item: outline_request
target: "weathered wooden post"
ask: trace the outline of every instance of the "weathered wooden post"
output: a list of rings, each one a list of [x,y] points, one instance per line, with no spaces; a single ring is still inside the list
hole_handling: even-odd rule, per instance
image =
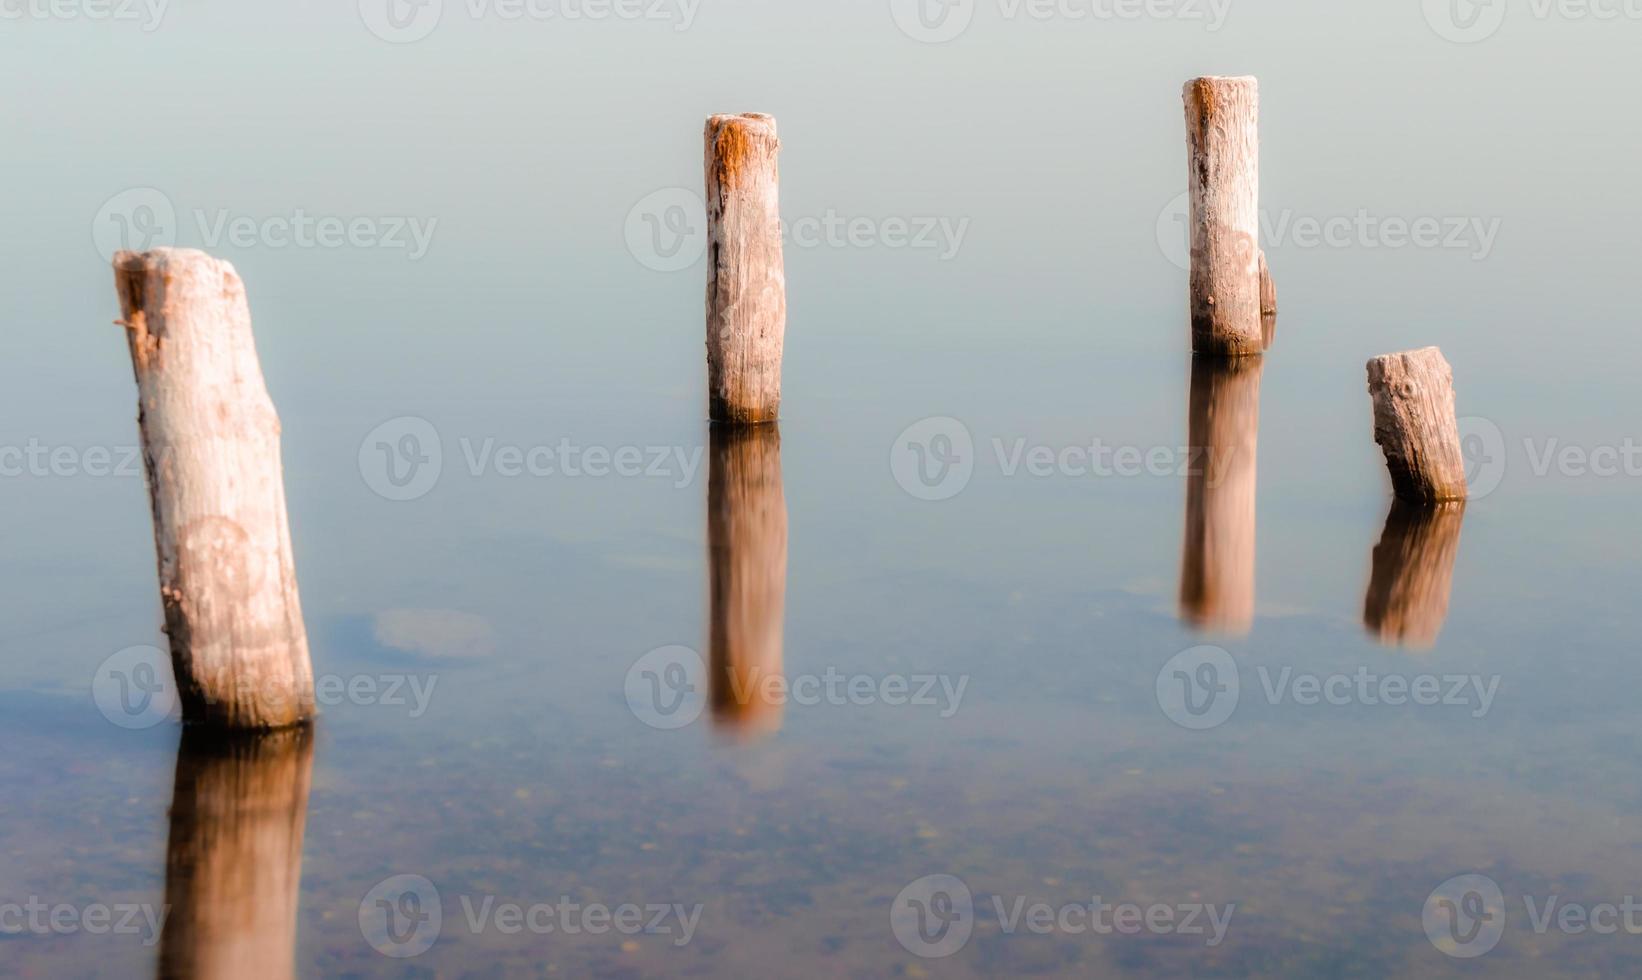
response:
[[[1382,538],[1373,553],[1371,578],[1365,602],[1364,626],[1383,643],[1422,651],[1435,645],[1446,619],[1466,504],[1462,502],[1428,505],[1395,500],[1388,516]]]
[[[237,729],[273,729],[309,720],[315,709],[311,663],[298,594],[282,476],[279,420],[267,393],[256,352],[245,289],[232,266],[193,249],[159,249],[145,253],[121,252],[113,263],[139,393],[139,422],[154,520],[162,607],[185,722]]]
[[[787,565],[788,527],[781,468],[779,425],[712,425],[708,512],[710,572],[710,634],[711,704],[716,726],[752,736],[779,728],[784,710],[783,631]]]
[[[708,233],[707,337],[710,415],[713,421],[747,423],[773,422],[779,417],[786,308],[783,248],[779,204],[778,141],[776,121],[766,114],[716,115],[707,120],[705,136],[706,202]]]
[[[1468,497],[1465,464],[1456,416],[1452,369],[1437,347],[1375,357],[1367,363],[1368,387],[1373,398],[1375,439],[1384,452],[1397,498],[1422,503],[1464,500]]]
[[[300,726],[272,733],[221,733],[196,728],[185,730],[178,752],[165,872],[167,916],[161,937],[160,978],[293,978],[303,843],[313,757],[312,727]]]
[[[1187,511],[1180,600],[1183,617],[1198,629],[1240,635],[1253,625],[1255,603],[1256,539],[1259,408],[1263,358],[1256,357],[1227,360],[1198,356],[1193,358],[1190,393],[1188,446],[1192,455],[1187,474]]]
[[[1190,300],[1194,352],[1229,357],[1256,354],[1264,350],[1259,233],[1258,83],[1254,77],[1207,77],[1190,80],[1183,89],[1188,136],[1191,257]]]

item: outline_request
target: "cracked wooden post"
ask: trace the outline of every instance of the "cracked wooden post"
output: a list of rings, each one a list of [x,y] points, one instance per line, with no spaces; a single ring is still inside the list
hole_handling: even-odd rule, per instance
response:
[[[707,338],[710,418],[719,422],[756,423],[775,421],[779,416],[786,307],[783,250],[779,208],[778,141],[776,121],[766,114],[715,115],[707,121],[705,136],[706,203],[708,230]]]
[[[780,729],[784,708],[783,632],[788,552],[788,519],[783,487],[778,424],[751,426],[716,424],[711,426],[708,519],[710,570],[710,624],[711,702],[716,726],[740,735],[754,736]]]
[[[120,252],[113,263],[139,394],[139,423],[153,514],[162,606],[185,723],[235,729],[276,729],[312,718],[315,708],[312,672],[294,568],[282,474],[279,421],[265,387],[255,348],[246,293],[232,266],[193,249],[157,249],[146,253]]]
[[[1368,387],[1373,399],[1375,439],[1384,452],[1396,496],[1415,503],[1467,500],[1466,469],[1456,416],[1451,367],[1437,347],[1428,348],[1377,357],[1367,362]]]
[[[1195,353],[1225,356],[1255,355],[1265,350],[1259,239],[1258,83],[1254,77],[1207,77],[1190,80],[1183,90],[1188,137],[1191,258],[1190,295],[1193,347]]]

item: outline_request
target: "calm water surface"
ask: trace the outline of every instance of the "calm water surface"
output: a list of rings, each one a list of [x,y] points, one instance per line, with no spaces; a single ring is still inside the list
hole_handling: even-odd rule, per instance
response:
[[[177,204],[180,245],[207,246],[192,213],[438,216],[429,254],[219,245],[248,282],[264,369],[282,416],[291,517],[313,658],[333,697],[311,734],[229,747],[185,737],[175,721],[125,729],[96,707],[116,652],[160,643],[147,499],[140,475],[30,472],[0,478],[0,902],[170,908],[160,932],[0,931],[0,972],[27,977],[201,973],[226,964],[301,976],[1616,976],[1636,973],[1642,935],[1534,927],[1547,900],[1589,909],[1642,894],[1636,478],[1534,466],[1547,450],[1622,446],[1635,431],[1633,245],[1614,230],[1639,217],[1634,137],[1611,127],[1630,56],[1596,26],[1510,24],[1495,43],[1458,47],[1428,33],[1417,11],[1352,17],[1252,5],[1212,40],[1179,24],[1050,28],[985,22],[947,48],[903,38],[876,3],[826,19],[736,2],[684,33],[584,24],[577,35],[461,23],[413,46],[382,45],[349,18],[319,27],[182,16],[144,41],[49,23],[10,47],[0,78],[40,94],[0,110],[14,147],[5,256],[9,353],[0,369],[0,445],[119,449],[134,443],[133,388],[107,271],[87,232],[105,199],[153,185]],[[629,208],[652,192],[699,182],[699,119],[747,107],[781,117],[787,214],[968,219],[957,254],[882,247],[790,247],[786,405],[779,431],[721,433],[704,422],[700,266],[653,272],[625,244]],[[1500,219],[1491,252],[1266,244],[1284,301],[1274,349],[1257,365],[1195,365],[1186,349],[1185,276],[1157,240],[1183,182],[1177,92],[1184,77],[1227,67],[1263,74],[1266,205],[1275,218],[1356,214]],[[1453,361],[1475,478],[1498,485],[1457,513],[1395,511],[1372,433],[1364,360],[1430,343]],[[1039,935],[1013,909],[1091,904],[1233,908],[1222,939],[1158,927],[1098,935],[1060,918]],[[681,907],[668,932],[506,930],[479,910],[560,904]],[[658,476],[505,475],[568,440],[573,449],[634,447]],[[197,54],[221,79],[133,122],[108,94],[120,73],[180,92]],[[283,63],[277,40],[313,36],[310,68],[286,87],[249,69]],[[703,76],[703,60],[763,33],[792,43]],[[1407,89],[1387,93],[1339,76],[1377,71],[1395,50]],[[1389,705],[1365,694],[1430,685],[1438,703]],[[1473,889],[1438,889],[1462,874],[1491,879],[1504,906]],[[1076,449],[1099,443],[1120,472],[1091,473]],[[954,928],[971,934],[951,957],[925,958]],[[920,908],[928,946],[902,940]],[[1458,913],[1446,947],[1426,927]]]

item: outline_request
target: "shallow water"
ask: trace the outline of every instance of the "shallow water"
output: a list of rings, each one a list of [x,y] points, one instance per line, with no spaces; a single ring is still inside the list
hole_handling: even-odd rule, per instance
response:
[[[1245,5],[1213,36],[1186,25],[981,22],[951,46],[918,45],[872,3],[825,16],[730,2],[681,33],[634,24],[471,25],[462,14],[416,45],[383,45],[349,17],[182,12],[136,41],[106,25],[40,23],[0,61],[0,77],[38,95],[0,108],[14,146],[6,259],[10,353],[0,371],[0,447],[70,447],[69,460],[1,477],[0,903],[168,911],[165,929],[13,928],[0,909],[0,960],[14,976],[117,976],[248,964],[274,975],[843,976],[1608,976],[1634,973],[1640,934],[1535,924],[1548,900],[1592,911],[1642,893],[1635,632],[1637,471],[1602,477],[1553,454],[1628,445],[1637,342],[1624,219],[1640,215],[1635,134],[1597,126],[1634,64],[1615,27],[1516,19],[1487,44],[1453,45],[1428,32],[1419,14]],[[119,464],[136,437],[131,379],[106,270],[86,231],[112,194],[149,185],[177,204],[180,245],[207,246],[192,211],[439,217],[429,253],[219,244],[248,282],[264,369],[283,420],[287,487],[309,636],[326,706],[310,738],[222,749],[141,710],[140,647],[160,645],[149,514],[141,474]],[[782,119],[785,213],[969,221],[957,252],[790,242],[786,403],[778,432],[714,433],[702,419],[701,262],[667,273],[623,235],[634,201],[699,180],[699,118],[752,101]],[[1188,355],[1184,279],[1158,229],[1180,187],[1179,82],[1224,61],[1261,72],[1266,204],[1275,221],[1356,213],[1499,221],[1491,252],[1267,242],[1283,305],[1274,348],[1260,364],[1218,371]],[[1478,500],[1441,516],[1395,511],[1373,436],[1362,363],[1371,355],[1439,343],[1453,364]],[[566,934],[556,911],[510,929],[501,907],[666,907],[655,927]],[[170,92],[208,68],[221,77],[134,122],[104,96],[122,72]],[[644,475],[566,475],[560,443],[638,452]],[[1092,932],[1076,909],[1097,900],[1155,915],[1125,931]],[[769,33],[790,43],[714,72],[702,60]],[[312,43],[303,77],[261,76],[300,37]],[[1207,905],[1230,916],[1220,940],[1182,928]],[[1391,50],[1407,92],[1367,86]],[[1435,704],[1379,702],[1431,683]],[[1065,451],[1100,443],[1107,472]],[[88,474],[93,448],[108,450],[113,474]],[[855,68],[818,93],[844,51]]]

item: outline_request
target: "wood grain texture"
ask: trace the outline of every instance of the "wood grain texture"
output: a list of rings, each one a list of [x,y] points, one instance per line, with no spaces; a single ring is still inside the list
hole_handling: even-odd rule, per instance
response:
[[[1259,230],[1258,82],[1252,77],[1206,77],[1188,81],[1183,92],[1188,135],[1191,260],[1190,301],[1194,352],[1236,357],[1261,353],[1265,349],[1262,323]]]
[[[1368,387],[1373,399],[1375,440],[1383,450],[1392,479],[1394,491],[1399,498],[1415,502],[1464,501],[1468,495],[1465,465],[1456,416],[1452,369],[1437,347],[1375,357],[1367,363]]]
[[[162,605],[185,722],[238,729],[269,729],[300,723],[314,715],[313,679],[292,554],[281,462],[280,424],[262,379],[244,287],[231,265],[194,250],[160,249],[145,253],[121,252],[113,263],[138,390],[140,428],[154,523]]]
[[[1418,650],[1434,648],[1445,623],[1466,506],[1464,502],[1426,505],[1396,499],[1389,514],[1381,540],[1373,552],[1371,580],[1365,601],[1364,624],[1383,644]]]
[[[779,142],[775,119],[763,114],[715,115],[707,121],[705,136],[708,239],[707,339],[710,417],[716,421],[754,423],[775,421],[779,416],[786,309],[784,262],[779,203]]]
[[[1229,360],[1200,356],[1193,358],[1189,408],[1189,466],[1187,478],[1187,510],[1180,601],[1183,618],[1198,629],[1240,636],[1253,625],[1255,602],[1257,485],[1260,388],[1264,361],[1258,357]]]
[[[313,733],[308,725],[271,733],[223,733],[197,728],[185,729],[177,760],[166,863],[166,902],[169,912],[161,937],[159,976],[189,980],[293,977],[302,853],[313,757]]]
[[[1276,288],[1270,272],[1265,252],[1261,251],[1259,261],[1261,312],[1263,316],[1273,316],[1278,312]]]
[[[771,698],[771,681],[784,680],[783,639],[788,539],[788,521],[781,470],[779,425],[712,425],[708,515],[710,574],[710,631],[711,704],[715,725],[738,734],[755,735],[779,729],[785,707],[780,697]]]

